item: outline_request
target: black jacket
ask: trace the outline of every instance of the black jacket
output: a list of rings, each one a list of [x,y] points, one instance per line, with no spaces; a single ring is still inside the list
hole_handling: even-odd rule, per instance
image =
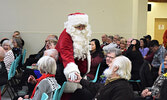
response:
[[[92,100],[133,100],[134,98],[133,90],[132,89],[127,80],[123,79],[119,79],[111,82],[106,85],[105,85],[98,83],[92,83],[86,80],[82,79],[81,82],[80,82],[83,87],[86,88],[90,91],[91,91],[92,94],[95,94],[95,98]]]

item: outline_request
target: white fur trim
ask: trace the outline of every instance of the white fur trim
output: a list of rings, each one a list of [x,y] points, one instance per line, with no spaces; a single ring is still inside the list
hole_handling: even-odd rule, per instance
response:
[[[87,58],[88,66],[87,73],[91,72],[90,71],[91,61],[91,57],[89,49],[87,53]]]
[[[69,78],[69,74],[73,72],[75,72],[80,73],[80,72],[77,65],[75,63],[71,62],[69,63],[68,63],[64,69],[64,73],[67,79]]]
[[[73,26],[81,24],[88,25],[88,15],[86,14],[82,15],[78,14],[80,15],[72,15],[68,16],[68,23],[71,23],[72,25]]]

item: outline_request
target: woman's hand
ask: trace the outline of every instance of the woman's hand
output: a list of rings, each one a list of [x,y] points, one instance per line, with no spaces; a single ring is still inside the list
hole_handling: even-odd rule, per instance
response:
[[[34,76],[32,75],[30,75],[28,79],[28,83],[34,84],[38,83],[37,82]]]
[[[81,74],[76,73],[75,74],[77,77],[77,79],[73,81],[72,82],[71,78],[69,78],[67,79],[71,82],[80,83],[80,82],[82,78],[80,75]]]

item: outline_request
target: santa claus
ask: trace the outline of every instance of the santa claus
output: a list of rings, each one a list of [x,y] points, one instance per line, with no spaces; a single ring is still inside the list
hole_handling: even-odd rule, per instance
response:
[[[59,60],[63,63],[64,67],[64,73],[68,81],[68,77],[69,78],[74,81],[75,79],[76,81],[77,77],[75,73],[79,73],[82,76],[89,72],[90,68],[90,63],[91,59],[89,49],[89,39],[91,35],[90,25],[88,23],[88,15],[83,13],[74,13],[68,15],[68,20],[69,21],[65,22],[65,28],[61,34],[57,43],[56,48],[58,50],[59,54]],[[75,85],[70,85],[70,88],[77,88],[77,86]]]

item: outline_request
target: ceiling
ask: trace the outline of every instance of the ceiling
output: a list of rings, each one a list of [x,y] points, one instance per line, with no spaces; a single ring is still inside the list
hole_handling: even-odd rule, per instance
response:
[[[167,2],[167,0],[148,0],[148,2]]]

